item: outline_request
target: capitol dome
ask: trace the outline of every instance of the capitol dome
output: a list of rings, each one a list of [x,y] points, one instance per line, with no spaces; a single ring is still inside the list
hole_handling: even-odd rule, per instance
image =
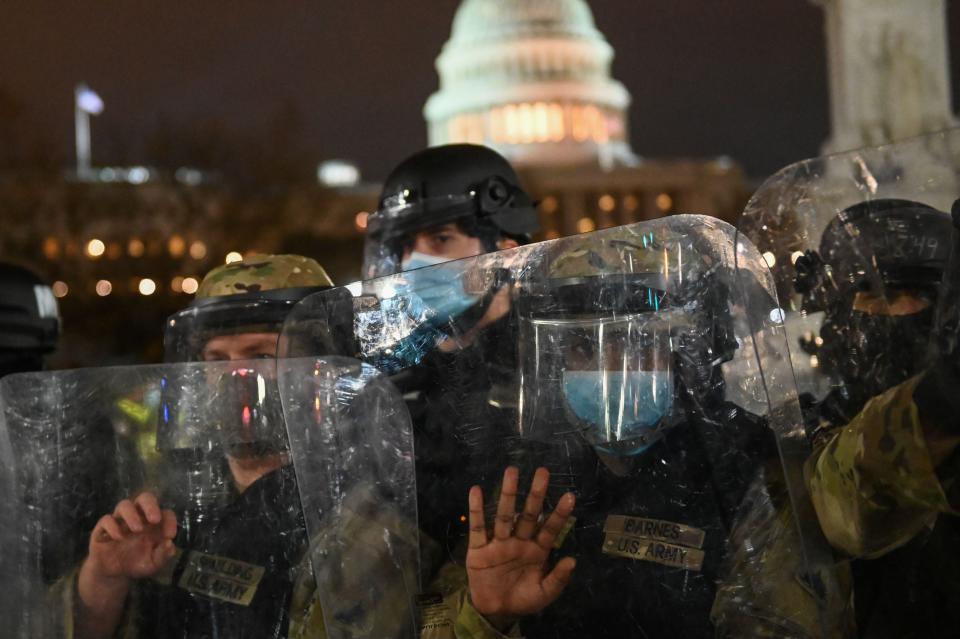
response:
[[[441,88],[428,99],[424,109],[430,145],[465,142],[491,145],[518,165],[566,165],[590,163],[610,166],[636,163],[629,145],[626,116],[631,97],[624,87],[609,75],[614,50],[597,29],[586,0],[464,0],[454,19],[452,33],[436,62]]]

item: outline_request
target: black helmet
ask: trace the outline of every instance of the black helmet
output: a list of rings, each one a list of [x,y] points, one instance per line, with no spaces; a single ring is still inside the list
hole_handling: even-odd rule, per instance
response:
[[[396,167],[385,182],[377,211],[368,220],[364,268],[364,278],[397,273],[405,242],[417,231],[456,221],[470,234],[479,237],[488,251],[495,250],[496,241],[504,236],[513,238],[523,245],[539,227],[537,211],[531,198],[520,186],[518,176],[507,160],[490,148],[478,145],[458,144],[428,148],[409,157]]]
[[[922,203],[899,199],[881,199],[862,202],[844,209],[828,224],[822,235],[818,252],[808,251],[796,261],[797,275],[794,288],[805,297],[804,308],[808,311],[822,310],[836,300],[852,300],[853,294],[881,285],[896,288],[912,288],[936,290],[940,285],[950,252],[951,220],[948,214]],[[870,277],[871,273],[879,275],[879,281]]]
[[[56,347],[60,331],[60,317],[56,300],[50,286],[29,270],[12,264],[0,264],[0,352],[7,354],[41,355],[53,351]]]
[[[864,201],[841,211],[825,228],[818,252],[809,251],[797,260],[795,287],[803,296],[803,308],[808,312],[824,311],[824,317],[819,331],[820,345],[810,349],[817,354],[821,370],[835,378],[841,389],[843,409],[853,415],[868,399],[909,378],[925,367],[930,351],[929,339],[934,327],[933,316],[951,249],[952,223],[949,214],[919,202],[897,199]],[[928,306],[915,313],[900,315],[875,314],[856,310],[855,299],[858,293],[871,293],[887,299],[889,290],[907,290],[928,300]]]

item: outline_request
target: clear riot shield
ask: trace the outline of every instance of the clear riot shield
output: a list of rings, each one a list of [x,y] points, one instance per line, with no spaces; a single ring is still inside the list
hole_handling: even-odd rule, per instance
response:
[[[278,370],[292,457],[296,469],[307,529],[315,532],[311,540],[310,559],[327,638],[393,637],[414,639],[418,635],[414,601],[420,592],[420,572],[412,429],[409,414],[397,390],[376,370],[351,358],[336,357],[321,359],[279,359]]]
[[[914,315],[917,305],[932,309],[950,248],[951,223],[948,212],[960,193],[960,128],[892,144],[807,160],[783,168],[765,182],[749,201],[737,227],[763,254],[771,268],[784,309],[791,350],[801,392],[819,400],[843,383],[844,378],[877,378],[881,386],[909,372],[893,358],[869,349],[846,330],[845,325],[883,335],[877,342],[909,342],[916,347],[895,353],[914,362],[927,356],[930,326],[918,325],[906,336],[894,326],[865,326],[864,316]],[[908,307],[896,301],[906,293],[918,298]],[[896,308],[883,310],[884,302]]]
[[[166,637],[413,636],[411,589],[418,575],[411,433],[404,406],[394,392],[359,362],[342,359],[284,360],[256,360],[74,370],[9,376],[0,381],[0,448],[4,477],[0,507],[0,567],[5,585],[0,611],[6,637],[111,636]]]
[[[517,505],[524,504],[535,469],[550,470],[544,512],[561,503],[569,490],[577,497],[572,519],[556,538],[549,563],[573,555],[578,565],[560,598],[544,608],[519,613],[518,630],[526,637],[721,636],[842,637],[845,629],[845,593],[803,494],[802,467],[808,453],[780,310],[770,274],[759,252],[724,222],[700,216],[675,217],[520,247],[372,280],[306,297],[288,317],[281,342],[293,354],[301,354],[334,326],[353,326],[353,335],[339,345],[385,373],[402,392],[411,413],[415,433],[417,485],[421,529],[440,544],[448,561],[469,565],[467,491],[475,483],[483,489],[487,523],[506,520],[497,507],[505,467],[517,466],[521,476]],[[512,534],[519,535],[529,517],[519,517]]]
[[[960,540],[960,521],[956,516],[956,420],[960,382],[956,371],[957,257],[950,257],[958,235],[949,212],[960,195],[960,128],[886,145],[803,161],[786,167],[767,180],[749,201],[738,229],[758,247],[771,269],[783,304],[788,344],[814,453],[806,464],[807,485],[823,531],[839,557],[852,557],[858,636],[953,636],[960,625],[960,616],[947,603],[960,597],[960,566],[954,552],[943,550]]]

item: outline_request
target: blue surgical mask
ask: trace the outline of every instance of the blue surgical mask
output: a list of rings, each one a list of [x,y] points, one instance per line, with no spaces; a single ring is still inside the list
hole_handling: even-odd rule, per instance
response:
[[[477,296],[467,294],[463,286],[461,270],[454,267],[449,268],[436,268],[420,270],[409,276],[409,292],[418,297],[424,303],[426,316],[433,324],[445,324],[457,317],[477,302]],[[446,258],[424,254],[419,252],[413,252],[401,262],[403,271],[409,271],[450,261]]]
[[[626,373],[610,371],[563,371],[563,391],[568,405],[575,415],[591,426],[591,441],[599,448],[608,452],[633,455],[644,451],[658,439],[658,426],[663,418],[670,412],[673,400],[673,388],[671,375],[666,371],[630,371]],[[626,448],[619,442],[635,444]]]

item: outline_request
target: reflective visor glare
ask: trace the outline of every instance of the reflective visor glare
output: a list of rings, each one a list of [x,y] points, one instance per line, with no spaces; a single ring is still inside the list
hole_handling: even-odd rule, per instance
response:
[[[565,370],[602,371],[646,371],[669,370],[669,332],[655,330],[629,322],[621,323],[599,324],[591,328],[576,328],[556,337],[562,346]]]

